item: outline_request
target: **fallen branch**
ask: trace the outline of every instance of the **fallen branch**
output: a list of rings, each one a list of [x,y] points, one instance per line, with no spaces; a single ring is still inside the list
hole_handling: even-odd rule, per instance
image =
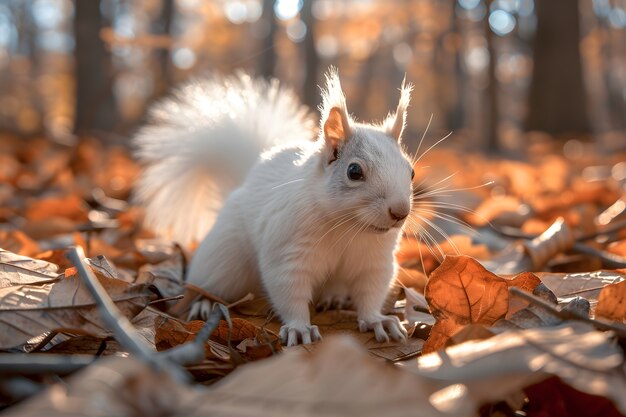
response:
[[[119,310],[97,278],[90,269],[84,263],[85,255],[81,247],[74,247],[69,250],[67,257],[75,266],[79,275],[96,301],[103,321],[113,333],[120,345],[130,353],[138,357],[140,360],[158,370],[167,372],[176,379],[180,381],[186,381],[189,379],[185,371],[176,364],[166,360],[153,351],[150,346],[146,343],[128,319]]]
[[[599,330],[608,331],[612,331],[620,338],[626,338],[626,326],[607,322],[600,319],[592,319],[574,310],[559,309],[555,306],[542,299],[516,287],[509,287],[509,293],[524,299],[532,304],[536,305],[544,309],[550,313],[564,320],[575,320],[584,322],[590,324]]]
[[[74,354],[70,355],[66,355],[42,353],[33,353],[21,354],[11,353],[9,354],[0,354],[0,375],[14,374],[19,375],[32,375],[51,374],[66,375],[82,368],[97,360],[93,355]]]
[[[162,352],[159,355],[166,358],[170,361],[183,366],[199,364],[205,359],[205,351],[204,346],[211,335],[219,325],[223,315],[222,310],[216,306],[212,310],[211,314],[203,327],[197,334],[193,341],[175,347]]]

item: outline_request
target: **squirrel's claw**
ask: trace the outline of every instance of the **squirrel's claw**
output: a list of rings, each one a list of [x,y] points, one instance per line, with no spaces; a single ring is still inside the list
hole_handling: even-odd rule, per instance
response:
[[[368,319],[358,320],[359,330],[363,332],[371,330],[374,332],[377,342],[389,342],[389,334],[393,340],[401,342],[407,342],[408,333],[397,316],[389,315],[390,316],[380,315],[372,319]]]
[[[205,298],[197,301],[192,304],[187,318],[188,321],[200,319],[206,321],[209,317],[211,313],[212,305],[211,301]]]
[[[316,305],[316,312],[323,312],[334,309],[337,310],[341,310],[350,309],[352,306],[352,302],[349,296],[341,296],[338,295],[334,296],[329,296],[319,301]]]
[[[309,344],[321,340],[322,338],[316,325],[284,325],[280,328],[279,335],[282,343],[288,346],[294,346],[301,342],[303,344]]]

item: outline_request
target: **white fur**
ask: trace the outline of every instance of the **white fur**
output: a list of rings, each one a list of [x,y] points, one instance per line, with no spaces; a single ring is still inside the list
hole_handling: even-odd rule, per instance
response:
[[[323,133],[313,142],[305,117],[289,92],[258,82],[240,82],[224,88],[214,80],[180,92],[177,99],[161,105],[158,109],[178,109],[168,120],[181,119],[174,130],[170,125],[154,125],[143,130],[137,140],[140,155],[149,165],[139,183],[139,195],[147,203],[148,215],[154,224],[180,230],[183,236],[193,236],[192,229],[206,226],[207,220],[196,217],[219,204],[189,193],[204,186],[198,182],[205,176],[191,176],[219,158],[234,167],[219,165],[227,174],[211,172],[210,181],[221,189],[224,176],[236,171],[243,175],[243,167],[251,159],[251,154],[269,145],[299,139],[296,145],[276,147],[266,152],[248,173],[243,183],[227,197],[213,227],[199,246],[189,266],[187,280],[228,301],[237,300],[249,292],[266,292],[282,321],[281,336],[287,344],[309,343],[320,338],[316,327],[310,325],[309,304],[312,300],[349,294],[357,311],[360,330],[374,330],[377,340],[404,339],[407,333],[396,318],[383,316],[381,310],[387,290],[397,270],[394,254],[404,221],[391,218],[388,210],[409,212],[411,201],[411,167],[408,159],[387,127],[354,123],[349,117],[336,73],[330,72],[324,98],[322,128],[330,109],[339,105],[349,126],[349,136],[339,143],[339,158],[335,160]],[[345,172],[351,163],[361,164],[365,181],[351,181]],[[252,115],[260,102],[270,105],[259,115]],[[240,100],[216,100],[225,91]],[[248,96],[255,97],[254,106],[240,105]],[[263,97],[271,91],[281,97],[269,101]],[[280,107],[281,100],[290,101],[289,108]],[[192,109],[194,103],[204,106],[204,111]],[[204,115],[221,114],[206,121]],[[179,207],[180,200],[192,205]],[[238,145],[224,148],[231,141]],[[252,128],[250,122],[253,117],[257,120]]]

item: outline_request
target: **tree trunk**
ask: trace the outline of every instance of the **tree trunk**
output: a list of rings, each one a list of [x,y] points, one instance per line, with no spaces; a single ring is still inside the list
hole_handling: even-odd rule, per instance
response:
[[[320,101],[320,96],[318,88],[317,76],[319,63],[319,58],[315,46],[314,32],[315,22],[312,11],[313,4],[315,0],[304,0],[303,8],[301,13],[302,19],[305,24],[307,29],[304,41],[305,65],[305,76],[303,88],[303,102],[312,109],[316,109]]]
[[[100,37],[100,31],[105,25],[104,19],[100,12],[100,1],[92,0],[76,0],[75,9],[74,27],[76,44],[75,49],[75,64],[76,96],[74,129],[75,133],[83,133],[90,130],[100,130],[113,131],[117,125],[118,114],[112,89],[113,79],[113,72],[111,56]]]
[[[153,97],[157,98],[167,93],[173,82],[171,71],[170,48],[160,48],[157,52],[158,68],[158,72],[155,83],[155,87]],[[166,36],[170,36],[171,26],[175,11],[175,0],[162,0],[162,6],[160,15],[156,22],[154,29],[157,34]]]
[[[586,105],[586,99],[581,66],[579,18],[578,2],[571,0],[541,0],[535,2],[537,17],[537,28],[533,48],[533,72],[528,101],[528,114],[526,122],[526,129],[543,131],[553,134],[559,134],[576,132],[583,133],[589,132],[590,128]]]
[[[274,74],[274,69],[276,61],[276,55],[274,43],[275,34],[277,29],[276,19],[274,15],[274,6],[275,0],[263,0],[263,10],[261,20],[266,24],[268,29],[262,45],[262,53],[259,58],[258,74],[266,78],[271,78]]]
[[[488,83],[486,91],[487,93],[487,110],[485,114],[484,132],[485,136],[485,147],[487,152],[496,153],[499,151],[500,147],[498,136],[499,115],[498,96],[499,93],[498,82],[496,75],[497,58],[497,51],[495,45],[495,36],[489,25],[488,18],[485,18],[485,34],[489,58],[487,69]],[[492,0],[487,1],[487,8],[489,11]]]

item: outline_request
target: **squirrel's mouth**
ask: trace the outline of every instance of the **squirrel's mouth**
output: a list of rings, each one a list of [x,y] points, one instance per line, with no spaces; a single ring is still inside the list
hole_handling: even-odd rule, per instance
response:
[[[376,233],[385,233],[389,231],[391,229],[389,228],[382,228],[372,225],[370,225],[368,229]]]

